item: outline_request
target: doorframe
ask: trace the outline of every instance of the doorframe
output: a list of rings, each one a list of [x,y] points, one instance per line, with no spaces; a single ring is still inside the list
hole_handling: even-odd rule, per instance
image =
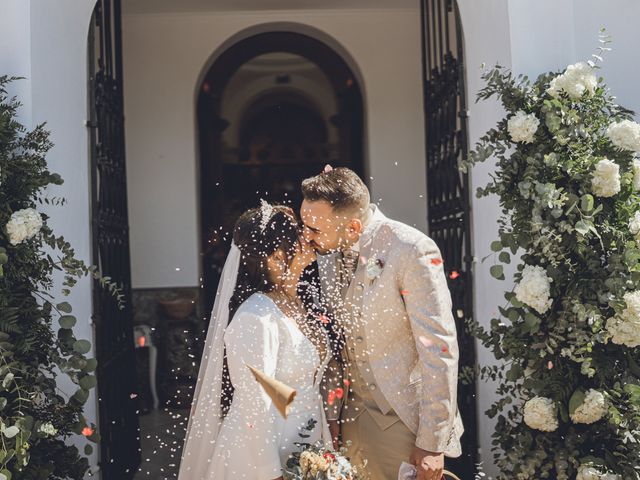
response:
[[[462,173],[457,168],[468,156],[468,120],[463,28],[457,0],[421,0],[421,28],[424,99],[428,230],[442,251],[445,269],[453,302],[453,315],[456,320],[460,347],[459,367],[476,369],[477,359],[475,338],[468,331],[468,322],[474,318],[473,273],[473,252],[471,222],[470,180],[468,172]],[[458,401],[465,428],[462,440],[463,453],[461,457],[447,460],[450,469],[463,478],[474,478],[477,473],[479,447],[476,399],[477,390],[475,381],[458,384]]]

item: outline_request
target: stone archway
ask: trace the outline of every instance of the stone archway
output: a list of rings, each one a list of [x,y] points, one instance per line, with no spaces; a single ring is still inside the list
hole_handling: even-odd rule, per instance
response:
[[[229,46],[214,59],[200,82],[197,99],[197,111],[200,183],[200,210],[203,298],[204,311],[209,311],[212,306],[219,274],[230,243],[229,233],[238,214],[245,209],[257,205],[261,196],[276,202],[295,205],[301,201],[298,187],[301,179],[319,172],[324,163],[347,166],[364,176],[364,109],[362,89],[357,75],[341,55],[324,42],[305,34],[288,31],[269,31],[247,36]],[[224,133],[230,126],[229,119],[223,117],[223,108],[233,77],[250,62],[278,54],[282,61],[293,62],[300,59],[312,65],[325,76],[335,107],[335,113],[325,120],[327,129],[335,132],[336,144],[320,143],[297,149],[299,153],[288,159],[281,156],[268,155],[249,161],[247,155],[228,148]],[[302,106],[295,99],[295,74],[274,75],[274,95],[279,95],[290,115],[302,114]],[[312,106],[305,117],[312,125]],[[315,111],[320,111],[320,101],[316,99]],[[310,139],[319,137],[308,132]]]

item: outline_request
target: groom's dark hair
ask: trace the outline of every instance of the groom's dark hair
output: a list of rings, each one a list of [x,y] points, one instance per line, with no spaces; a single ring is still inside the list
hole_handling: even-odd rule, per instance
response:
[[[368,188],[358,175],[350,169],[345,167],[338,167],[330,170],[326,168],[323,173],[303,180],[301,187],[304,199],[311,202],[320,201],[325,201],[332,205],[335,213],[348,213],[358,217],[361,217],[367,213],[370,202],[370,194]]]

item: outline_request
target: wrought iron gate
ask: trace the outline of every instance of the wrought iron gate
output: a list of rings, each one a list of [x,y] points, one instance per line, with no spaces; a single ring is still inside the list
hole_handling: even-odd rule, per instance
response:
[[[424,95],[426,130],[428,216],[429,233],[441,249],[453,302],[453,312],[457,322],[461,358],[459,367],[475,367],[476,360],[474,338],[467,333],[466,320],[473,317],[471,232],[470,222],[469,175],[459,173],[458,165],[468,152],[462,30],[456,0],[421,0]],[[458,402],[465,426],[462,458],[447,463],[463,478],[474,478],[478,446],[475,395],[475,386],[461,383],[458,389]]]
[[[93,262],[102,274],[121,286],[124,297],[124,307],[120,309],[115,298],[96,281],[93,290],[93,319],[95,326],[95,340],[98,363],[99,426],[101,437],[100,464],[103,480],[124,480],[132,478],[140,462],[138,424],[134,393],[136,389],[135,362],[132,323],[130,262],[125,157],[123,104],[121,21],[120,0],[98,0],[92,18],[89,36],[89,87],[91,160]]]

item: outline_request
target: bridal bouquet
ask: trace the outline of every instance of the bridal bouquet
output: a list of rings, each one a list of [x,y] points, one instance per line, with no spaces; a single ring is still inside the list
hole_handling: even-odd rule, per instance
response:
[[[364,474],[364,467],[359,469],[351,464],[348,458],[344,456],[346,449],[342,447],[339,453],[326,449],[323,442],[319,441],[314,444],[304,443],[296,443],[300,447],[300,451],[293,453],[288,460],[283,472],[284,480],[366,480],[367,478]],[[304,429],[309,432],[313,430],[317,422],[311,419]],[[301,433],[300,437],[309,438],[309,434]]]

